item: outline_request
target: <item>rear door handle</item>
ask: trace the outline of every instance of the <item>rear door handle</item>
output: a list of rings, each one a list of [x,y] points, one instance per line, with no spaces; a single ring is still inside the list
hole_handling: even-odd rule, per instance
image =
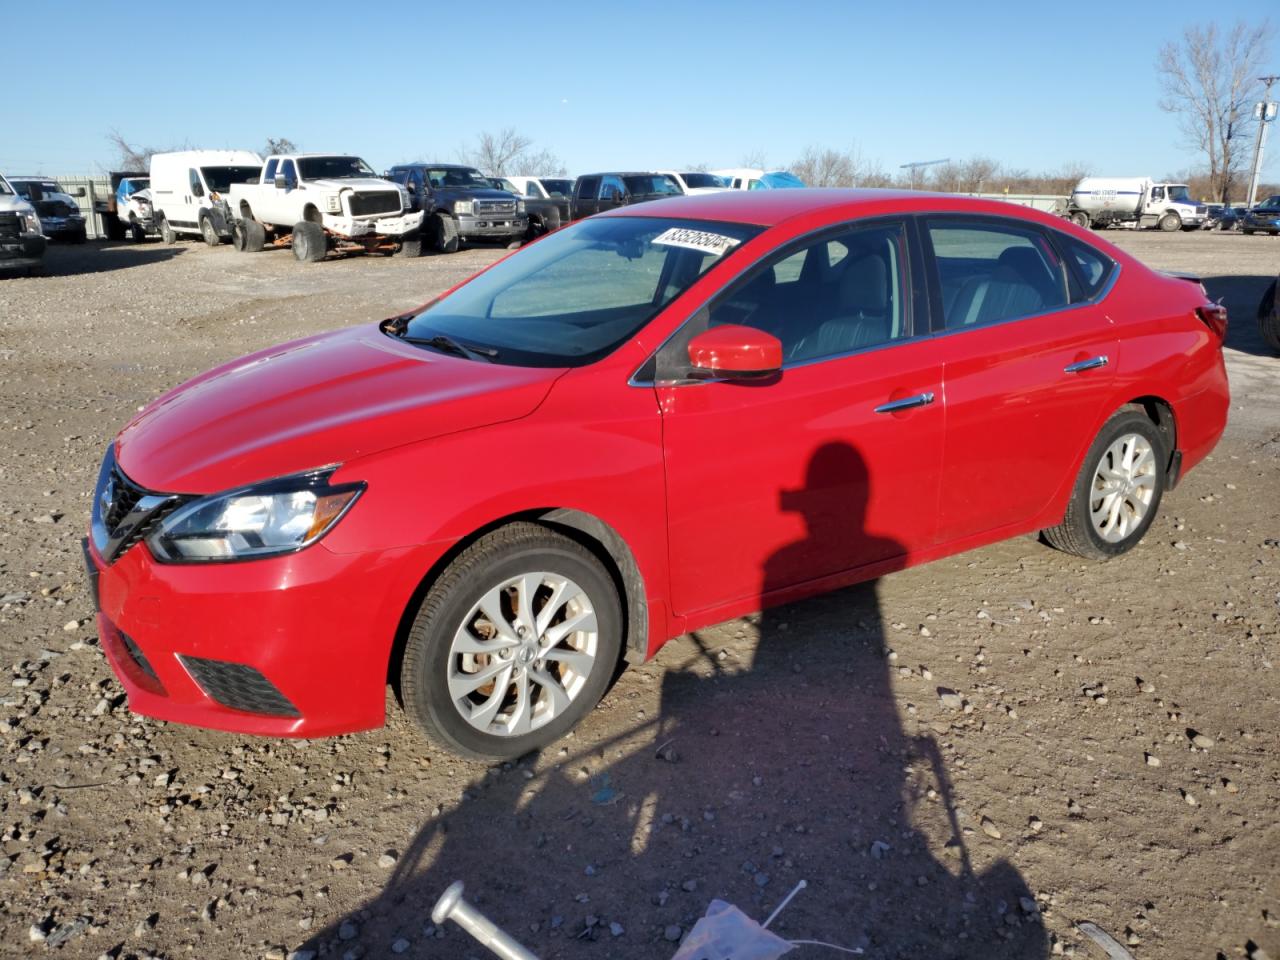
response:
[[[882,404],[874,408],[874,412],[880,414],[891,413],[931,404],[935,398],[935,394],[930,391]]]
[[[1109,362],[1108,355],[1101,355],[1070,364],[1064,368],[1064,372],[1069,373],[1077,373],[1106,366]]]

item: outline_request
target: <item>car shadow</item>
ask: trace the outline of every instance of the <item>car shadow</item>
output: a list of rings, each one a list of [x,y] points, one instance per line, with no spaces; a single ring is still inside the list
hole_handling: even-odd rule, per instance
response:
[[[109,242],[89,241],[83,244],[50,244],[44,258],[44,272],[46,276],[62,276],[83,275],[129,269],[150,264],[171,260],[186,251],[182,245],[169,246],[153,243],[136,244],[125,242]]]
[[[1276,276],[1236,275],[1203,277],[1202,282],[1211,300],[1222,302],[1228,309],[1228,327],[1225,347],[1245,353],[1269,357],[1275,355],[1261,337],[1257,321],[1260,304],[1266,292],[1276,280]]]
[[[973,866],[940,746],[933,736],[908,733],[893,689],[877,583],[871,582],[687,635],[665,648],[659,712],[612,737],[592,737],[590,715],[581,733],[519,763],[492,769],[471,783],[456,807],[426,822],[401,855],[390,880],[373,902],[315,935],[305,946],[320,955],[341,956],[358,941],[357,955],[473,958],[488,954],[456,926],[434,927],[427,918],[436,899],[456,879],[466,882],[466,898],[539,957],[668,958],[714,897],[731,902],[760,922],[804,879],[810,886],[786,907],[770,930],[785,938],[822,941],[875,957],[975,957],[1032,960],[1050,955],[1034,896],[1009,861],[988,857],[985,870]],[[807,534],[772,554],[761,573],[761,600],[795,588],[798,571],[844,542],[865,543],[890,557],[902,549],[861,529],[870,482],[863,458],[848,444],[828,444],[814,451],[803,489],[780,491],[780,508],[803,516]],[[848,504],[839,517],[830,515],[833,490]]]

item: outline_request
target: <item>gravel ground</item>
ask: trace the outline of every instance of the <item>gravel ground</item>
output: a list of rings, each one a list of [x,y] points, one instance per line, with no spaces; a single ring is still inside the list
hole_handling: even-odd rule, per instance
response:
[[[1110,565],[1085,564],[1025,537],[675,640],[652,662],[627,672],[577,734],[538,756],[491,768],[432,753],[393,707],[385,730],[322,741],[261,741],[134,718],[97,645],[77,547],[102,447],[135,408],[168,387],[222,360],[313,331],[385,317],[421,302],[501,254],[491,248],[417,260],[363,258],[302,267],[285,252],[246,256],[197,244],[53,248],[47,278],[0,280],[0,425],[5,435],[0,533],[0,644],[12,678],[0,692],[0,727],[10,756],[0,775],[0,955],[91,957],[488,957],[455,926],[434,927],[429,907],[451,880],[466,880],[469,898],[542,957],[665,958],[715,897],[762,919],[802,878],[809,883],[772,927],[785,938],[825,940],[878,957],[1102,956],[1075,926],[1092,920],[1140,958],[1280,957],[1280,718],[1274,662],[1280,654],[1280,360],[1267,355],[1253,327],[1253,309],[1280,265],[1280,241],[1261,237],[1109,233],[1153,266],[1199,273],[1231,309],[1232,424],[1216,453],[1169,496],[1143,547]],[[794,956],[836,956],[825,947],[802,946]]]

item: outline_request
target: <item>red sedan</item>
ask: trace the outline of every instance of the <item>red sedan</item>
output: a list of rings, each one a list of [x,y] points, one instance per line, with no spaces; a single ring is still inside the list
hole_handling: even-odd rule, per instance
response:
[[[640,662],[681,632],[1034,530],[1058,548],[1101,561],[1134,548],[1152,523],[1164,492],[1211,451],[1224,429],[1229,399],[1221,349],[1227,318],[1195,282],[1156,273],[1099,238],[1064,221],[1006,204],[915,193],[807,190],[684,197],[611,212],[542,238],[411,314],[267,349],[193,379],[142,410],[110,445],[101,468],[86,555],[98,599],[102,643],[137,712],[165,719],[254,734],[317,736],[381,726],[387,682],[396,686],[406,709],[437,742],[466,756],[512,757],[560,738],[596,704],[621,660]]]

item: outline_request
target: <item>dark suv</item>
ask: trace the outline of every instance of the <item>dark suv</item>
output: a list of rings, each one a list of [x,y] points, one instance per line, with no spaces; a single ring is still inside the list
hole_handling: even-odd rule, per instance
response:
[[[484,239],[510,243],[522,240],[528,231],[529,223],[523,202],[509,193],[497,189],[475,168],[463,165],[430,163],[410,163],[393,166],[383,176],[403,186],[410,192],[412,209],[424,211],[423,238],[437,252],[451,253],[456,251],[463,240]]]
[[[651,172],[614,172],[580,176],[575,183],[570,207],[571,219],[575,220],[622,206],[634,203],[674,196],[680,196],[684,193],[674,181],[662,174]]]
[[[1261,201],[1245,213],[1241,222],[1241,229],[1244,234],[1252,234],[1258,232],[1263,232],[1273,235],[1280,234],[1280,195],[1275,195]]]

